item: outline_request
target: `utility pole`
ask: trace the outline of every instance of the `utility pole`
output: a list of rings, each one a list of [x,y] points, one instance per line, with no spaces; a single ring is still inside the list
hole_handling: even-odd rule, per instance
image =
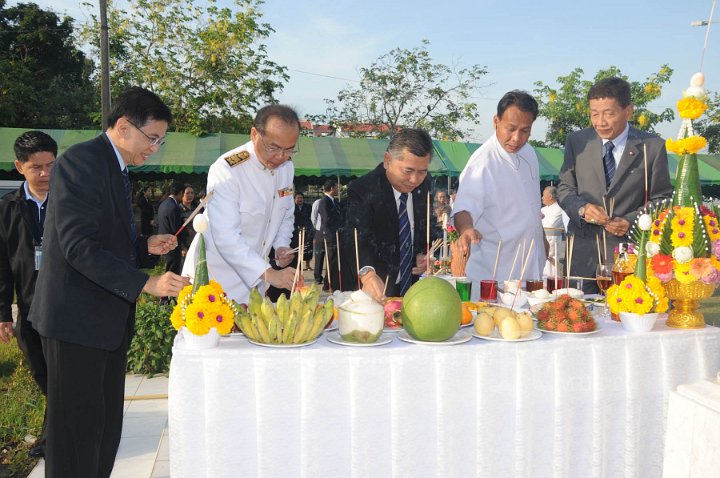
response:
[[[110,94],[109,55],[109,30],[107,20],[107,0],[99,0],[101,28],[100,37],[101,69],[101,96],[102,128],[103,131],[107,129],[107,117],[109,113],[111,105]]]

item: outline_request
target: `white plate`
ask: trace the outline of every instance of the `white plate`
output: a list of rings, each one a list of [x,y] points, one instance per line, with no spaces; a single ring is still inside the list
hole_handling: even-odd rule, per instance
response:
[[[336,320],[334,320],[332,324],[323,330],[327,331],[325,332],[333,331],[338,329],[338,321]]]
[[[532,330],[528,336],[517,339],[503,339],[496,328],[491,336],[483,336],[473,333],[473,336],[480,339],[493,341],[512,342],[520,342],[536,340],[542,337],[542,332],[539,330]]]
[[[326,338],[328,341],[336,344],[348,346],[367,347],[378,346],[387,344],[393,341],[392,335],[383,333],[376,342],[370,343],[363,343],[346,341],[340,336],[339,332],[333,332],[328,334]]]
[[[595,334],[600,332],[601,328],[597,325],[596,321],[596,328],[594,331],[586,332],[564,332],[554,331],[537,328],[537,330],[543,333],[552,334],[562,335],[567,336],[583,336]]]
[[[471,340],[472,336],[468,332],[460,330],[452,337],[448,340],[437,342],[426,341],[422,341],[412,338],[403,328],[398,334],[398,338],[403,341],[410,343],[420,344],[427,345],[453,345],[463,343]]]
[[[315,338],[313,341],[297,344],[270,344],[257,342],[248,338],[249,342],[255,345],[272,348],[294,348],[308,346],[314,344],[319,338]]]

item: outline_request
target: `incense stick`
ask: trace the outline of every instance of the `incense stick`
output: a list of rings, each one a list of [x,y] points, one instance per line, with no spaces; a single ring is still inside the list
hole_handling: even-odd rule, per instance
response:
[[[189,224],[200,211],[200,210],[207,205],[215,191],[210,191],[200,202],[191,214],[185,221],[174,235],[176,238],[183,229]]]
[[[529,258],[531,254],[534,243],[534,237],[528,249],[528,253],[524,262],[524,266],[521,270],[517,290],[516,288],[511,307],[511,311],[513,308],[516,300],[518,296],[521,292],[521,286],[524,275]]]
[[[643,147],[644,155],[643,153],[644,161],[645,185],[645,207],[647,207],[648,201],[648,173],[647,152],[647,147],[646,143],[643,143]]]
[[[357,232],[357,228],[354,228],[355,253],[356,263],[356,269],[358,285],[358,290],[362,289],[361,288],[360,272],[359,253],[358,237]]]
[[[555,285],[554,289],[557,289],[558,284],[557,281],[559,268],[558,251],[558,246],[556,241],[554,244],[554,258],[555,266],[554,281]]]
[[[339,231],[336,231],[336,240],[337,260],[338,272],[339,290],[343,291],[342,284],[341,261],[340,250]]]
[[[511,280],[512,277],[512,273],[514,272],[514,267],[515,267],[519,252],[520,252],[520,250],[519,245],[517,249],[516,248],[516,253],[510,272],[508,276],[507,280]]]
[[[495,280],[497,267],[498,266],[499,258],[501,250],[502,243],[502,239],[500,239],[498,243],[498,246],[496,256],[496,260],[494,266],[492,278],[493,282]]]
[[[600,235],[596,234],[596,241],[598,257],[598,263],[601,264],[603,263],[602,256],[601,257],[600,245],[599,236]]]
[[[296,267],[296,268],[293,279],[293,283],[291,287],[290,294],[291,297],[296,288],[296,284],[298,283],[300,267]],[[303,238],[303,234],[304,228],[300,230],[299,234],[299,238],[300,244],[297,249],[298,251],[302,251]],[[302,255],[298,256],[302,258]],[[299,261],[299,264],[301,264],[301,261]]]
[[[383,294],[384,297],[386,295],[386,291],[389,279],[389,273],[386,277],[384,285]]]
[[[430,192],[428,189],[427,196],[426,205],[427,209],[426,214],[426,244],[427,248],[426,261],[426,274],[429,275],[431,270],[430,265],[430,256],[429,252],[430,242]]]

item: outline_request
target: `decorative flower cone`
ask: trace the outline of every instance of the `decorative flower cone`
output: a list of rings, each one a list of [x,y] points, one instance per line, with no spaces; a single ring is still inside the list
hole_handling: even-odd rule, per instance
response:
[[[192,292],[196,293],[201,286],[209,284],[209,275],[207,267],[206,250],[204,240],[204,234],[198,232],[199,236],[195,273]]]
[[[656,218],[656,223],[663,222],[658,228],[660,259],[657,264],[672,262],[672,270],[657,270],[658,277],[667,276],[663,281],[668,298],[672,300],[672,309],[669,313],[667,326],[681,328],[701,328],[705,326],[703,314],[698,311],[698,300],[712,295],[718,275],[718,263],[711,253],[713,224],[717,225],[717,212],[703,207],[698,166],[697,152],[706,146],[707,142],[703,137],[695,134],[692,122],[703,114],[707,107],[703,73],[697,73],[692,77],[690,86],[684,93],[684,98],[678,102],[678,111],[683,120],[677,140],[670,139],[666,141],[667,150],[680,156],[671,208],[662,212]]]

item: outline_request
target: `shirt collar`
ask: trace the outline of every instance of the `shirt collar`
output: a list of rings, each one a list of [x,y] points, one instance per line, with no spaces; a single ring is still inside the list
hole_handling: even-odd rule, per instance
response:
[[[119,151],[114,144],[110,136],[105,133],[105,134],[111,145],[112,146],[119,164],[119,167],[121,171],[125,169],[126,169],[126,165]]]
[[[602,139],[603,147],[608,141],[612,141],[615,149],[620,149],[621,151],[625,147],[629,133],[629,122],[623,131],[615,138],[611,140]]]
[[[34,202],[38,205],[38,207],[42,206],[47,200],[47,194],[45,200],[40,200],[36,198],[30,193],[28,183],[27,181],[24,181],[23,184],[24,191],[26,200],[30,200]]]

